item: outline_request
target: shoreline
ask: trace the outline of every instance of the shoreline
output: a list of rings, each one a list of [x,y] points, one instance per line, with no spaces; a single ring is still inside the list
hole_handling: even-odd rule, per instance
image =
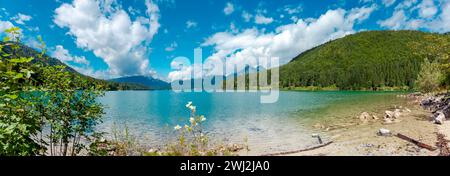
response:
[[[450,122],[446,121],[443,125],[434,124],[431,119],[432,113],[420,107],[416,97],[412,100],[409,96],[408,102],[410,105],[406,108],[400,108],[402,112],[397,122],[389,124],[384,124],[382,117],[367,122],[363,122],[357,117],[350,119],[348,123],[354,125],[345,126],[324,132],[334,142],[329,145],[312,150],[284,155],[280,156],[438,156],[440,152],[439,147],[436,151],[431,151],[399,138],[393,135],[389,136],[381,136],[377,134],[381,128],[390,130],[392,134],[400,133],[419,141],[434,147],[438,145],[438,134],[442,134],[446,136],[446,140],[450,140]]]

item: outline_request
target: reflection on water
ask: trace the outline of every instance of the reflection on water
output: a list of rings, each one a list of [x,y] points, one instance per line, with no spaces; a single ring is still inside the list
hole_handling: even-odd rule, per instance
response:
[[[123,91],[119,92],[107,92],[105,97],[99,100],[107,107],[104,122],[100,127],[104,132],[111,132],[112,126],[122,127],[127,126],[133,135],[137,136],[144,145],[159,146],[165,143],[173,137],[173,126],[188,123],[189,112],[184,105],[191,100],[197,107],[198,114],[207,117],[205,128],[214,139],[228,143],[243,143],[246,138],[252,153],[263,153],[296,149],[315,144],[317,140],[311,137],[311,133],[318,133],[311,128],[311,124],[319,119],[353,117],[357,114],[370,108],[383,108],[399,102],[392,93],[348,92],[280,92],[279,102],[272,104],[260,104],[260,95],[256,93],[175,93],[171,91]]]

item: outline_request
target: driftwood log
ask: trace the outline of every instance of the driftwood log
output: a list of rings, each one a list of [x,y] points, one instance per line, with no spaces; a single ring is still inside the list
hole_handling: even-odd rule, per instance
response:
[[[421,142],[404,135],[400,133],[399,132],[396,136],[401,139],[405,140],[418,146],[422,148],[424,148],[430,151],[434,151],[438,149],[437,148]]]
[[[282,152],[269,154],[260,155],[263,156],[273,156],[284,155],[298,153],[308,151],[314,150],[319,148],[327,146],[333,143],[333,141],[329,141],[329,142],[318,145],[304,149],[297,150],[293,151]]]

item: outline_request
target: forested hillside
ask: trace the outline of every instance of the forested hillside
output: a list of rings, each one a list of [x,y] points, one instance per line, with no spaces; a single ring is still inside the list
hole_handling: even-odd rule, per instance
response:
[[[7,44],[6,46],[4,42],[0,42],[0,44],[5,46],[3,49],[4,52],[10,54],[14,57],[30,57],[35,58],[30,63],[39,63],[45,66],[65,66],[65,70],[71,73],[74,75],[78,75],[85,79],[91,83],[95,83],[104,87],[108,90],[146,90],[150,89],[146,86],[138,84],[128,83],[111,82],[99,79],[94,78],[78,73],[77,71],[58,60],[58,59],[50,57],[45,54],[41,56],[41,52],[39,52],[34,49],[22,44],[16,44],[21,48],[17,50],[16,49],[16,53],[12,53],[12,49]]]
[[[422,63],[426,58],[432,62],[437,62],[441,64],[445,74],[446,78],[445,84],[449,85],[449,80],[450,74],[449,67],[450,35],[446,34],[435,34],[416,31],[372,31],[368,32],[362,32],[329,42],[307,51],[294,58],[290,63],[280,67],[280,86],[285,87],[304,87],[308,86],[327,87],[336,87],[340,89],[357,90],[365,89],[378,90],[387,87],[393,87],[407,89],[413,88],[416,79]]]

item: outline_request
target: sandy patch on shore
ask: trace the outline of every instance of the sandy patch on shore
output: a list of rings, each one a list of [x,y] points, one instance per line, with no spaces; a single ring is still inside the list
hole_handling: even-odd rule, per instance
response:
[[[382,117],[377,121],[364,124],[354,125],[326,132],[334,142],[327,146],[314,150],[298,153],[290,154],[287,156],[315,156],[319,155],[332,156],[434,156],[438,155],[439,150],[431,151],[419,147],[413,144],[394,136],[390,137],[378,136],[377,133],[380,128],[388,129],[394,134],[400,133],[424,143],[433,146],[435,146],[437,139],[436,133],[439,131],[445,131],[446,135],[450,137],[450,123],[448,122],[444,125],[439,127],[431,122],[429,118],[431,114],[416,105],[410,106],[411,112],[403,112],[400,118],[401,122],[390,124],[382,124]],[[352,119],[357,123],[358,118]]]
[[[449,140],[450,142],[450,121],[446,120],[448,121],[444,121],[444,124],[440,125],[437,126],[438,130],[439,133],[444,135],[446,136],[446,140]]]

